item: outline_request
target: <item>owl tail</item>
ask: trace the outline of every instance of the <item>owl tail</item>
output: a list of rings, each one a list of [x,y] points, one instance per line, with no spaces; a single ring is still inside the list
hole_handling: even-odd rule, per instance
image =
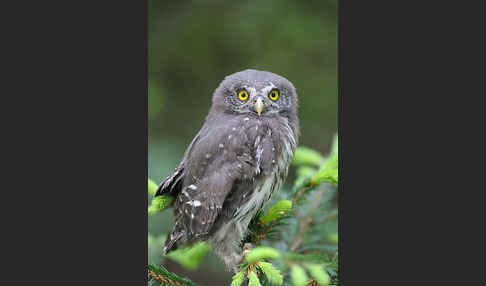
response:
[[[163,250],[164,254],[165,255],[166,255],[170,252],[177,249],[178,247],[178,243],[177,243],[182,236],[184,235],[184,231],[181,231],[174,228],[174,229],[170,235],[165,242]]]

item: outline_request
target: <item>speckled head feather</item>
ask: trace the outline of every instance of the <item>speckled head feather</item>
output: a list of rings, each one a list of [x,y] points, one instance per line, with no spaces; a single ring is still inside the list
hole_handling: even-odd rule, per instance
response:
[[[245,236],[250,221],[258,210],[262,209],[275,191],[279,190],[287,175],[289,165],[298,142],[299,132],[299,123],[297,115],[297,97],[296,90],[292,83],[283,77],[270,72],[254,70],[245,70],[225,77],[213,94],[213,104],[203,126],[188,147],[180,164],[171,175],[161,183],[155,195],[168,194],[177,197],[174,203],[175,221],[173,229],[164,246],[164,253],[177,249],[180,245],[189,245],[198,241],[207,241],[231,271],[238,271],[238,265],[242,258],[240,243]]]
[[[256,113],[251,104],[259,94],[264,98],[264,104],[269,115],[273,113],[277,112],[282,116],[287,116],[292,123],[295,123],[294,130],[298,132],[298,125],[299,125],[297,113],[298,107],[298,99],[295,87],[289,80],[279,75],[266,71],[249,69],[226,76],[215,91],[212,100],[213,104],[209,114],[210,117],[213,113],[226,112],[243,113],[241,112]],[[250,93],[250,98],[244,103],[240,102],[236,96],[236,91],[247,88]],[[267,96],[268,92],[273,89],[278,89],[280,93],[279,99],[273,103]]]

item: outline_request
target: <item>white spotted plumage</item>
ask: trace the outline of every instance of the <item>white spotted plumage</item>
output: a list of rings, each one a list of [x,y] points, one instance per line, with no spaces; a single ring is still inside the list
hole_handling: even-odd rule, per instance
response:
[[[239,271],[237,266],[241,258],[241,250],[239,246],[248,229],[248,224],[258,210],[262,209],[269,200],[274,192],[280,188],[287,175],[288,168],[295,149],[299,133],[297,110],[297,95],[294,86],[287,79],[272,73],[253,70],[246,70],[226,77],[213,94],[213,104],[204,124],[187,149],[183,159],[172,175],[162,182],[155,195],[166,194],[178,196],[174,203],[175,215],[175,223],[169,238],[165,243],[164,254],[185,245],[189,245],[201,240],[208,242],[214,251],[232,271]],[[245,88],[248,93],[245,101],[238,97],[238,92]],[[274,88],[279,90],[278,100],[268,95]]]

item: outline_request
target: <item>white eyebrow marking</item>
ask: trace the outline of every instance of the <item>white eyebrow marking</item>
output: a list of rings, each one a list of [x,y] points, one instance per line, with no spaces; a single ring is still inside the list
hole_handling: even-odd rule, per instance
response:
[[[270,85],[268,85],[263,88],[262,88],[261,92],[262,90],[262,94],[266,96],[272,89],[276,88],[276,86],[272,83],[270,81]]]
[[[256,89],[253,87],[249,87],[245,86],[246,89],[248,89],[246,90],[250,92],[251,97],[255,96],[256,94]]]

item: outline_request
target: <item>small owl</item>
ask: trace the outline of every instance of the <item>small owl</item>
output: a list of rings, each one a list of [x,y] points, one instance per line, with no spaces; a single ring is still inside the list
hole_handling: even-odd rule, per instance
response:
[[[239,263],[243,260],[241,244],[247,232],[249,222],[270,199],[273,193],[281,187],[288,173],[288,168],[296,147],[299,135],[299,122],[297,114],[297,95],[294,86],[286,79],[270,72],[254,70],[245,70],[228,76],[223,80],[213,94],[212,105],[204,124],[187,149],[179,166],[159,186],[155,196],[163,194],[174,196],[175,224],[165,243],[164,252],[166,254],[182,245],[190,245],[198,241],[206,241],[231,271],[237,272]]]

